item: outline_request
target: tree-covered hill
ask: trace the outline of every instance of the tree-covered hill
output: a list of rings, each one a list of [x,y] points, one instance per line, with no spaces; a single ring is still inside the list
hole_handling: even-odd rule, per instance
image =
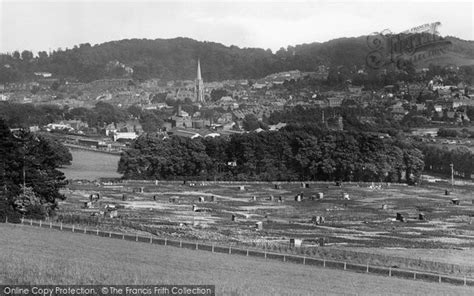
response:
[[[227,46],[212,42],[202,42],[187,38],[161,39],[130,39],[108,42],[96,45],[81,44],[71,49],[57,50],[49,54],[43,51],[34,56],[30,51],[15,52],[8,54],[0,54],[0,83],[19,81],[33,77],[33,72],[51,72],[55,77],[73,78],[86,82],[102,78],[130,76],[138,80],[157,78],[169,80],[195,79],[197,59],[201,60],[203,78],[208,81],[216,81],[230,79],[253,79],[260,78],[272,73],[289,70],[314,71],[321,65],[330,66],[344,66],[351,69],[364,65],[370,50],[367,45],[367,35],[354,38],[341,38],[322,43],[310,43],[282,48],[275,53],[271,51],[258,48],[240,48],[236,46]],[[462,40],[454,37],[446,37],[452,44],[450,51],[456,55],[455,61],[462,63],[474,60],[474,42]]]

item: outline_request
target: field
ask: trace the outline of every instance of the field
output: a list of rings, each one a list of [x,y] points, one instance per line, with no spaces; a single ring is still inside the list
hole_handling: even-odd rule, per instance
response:
[[[472,295],[472,290],[468,288],[443,284],[437,284],[339,271],[245,257],[181,249],[102,238],[79,234],[66,233],[47,229],[32,228],[28,226],[0,224],[0,250],[0,284],[190,284],[216,284],[217,295]]]
[[[445,195],[446,184],[428,184],[418,187],[389,184],[344,184],[340,187],[330,183],[308,183],[309,188],[302,188],[300,183],[247,183],[193,182],[141,182],[125,181],[117,183],[101,183],[73,182],[64,193],[67,197],[66,201],[60,203],[60,217],[66,222],[76,222],[96,223],[100,228],[124,231],[143,231],[166,237],[248,246],[272,250],[362,263],[424,270],[474,277],[474,235],[472,193],[472,186],[456,186],[455,192]],[[89,208],[84,208],[84,202],[90,195],[100,193],[100,199]],[[102,212],[111,207],[117,210],[118,218],[104,218]],[[303,244],[298,248],[290,247],[290,239],[301,239]],[[315,223],[315,217],[324,217],[324,223]],[[395,220],[398,212],[402,215],[404,222]],[[460,199],[457,206],[450,201],[454,198]],[[262,229],[256,229],[256,222],[262,222]],[[297,194],[302,196],[301,202],[294,199]],[[320,192],[324,198],[317,199]]]
[[[100,178],[117,178],[122,176],[116,172],[120,157],[117,155],[95,152],[84,150],[70,149],[73,159],[72,165],[62,168],[61,170],[65,175],[67,179],[73,179],[94,180]]]

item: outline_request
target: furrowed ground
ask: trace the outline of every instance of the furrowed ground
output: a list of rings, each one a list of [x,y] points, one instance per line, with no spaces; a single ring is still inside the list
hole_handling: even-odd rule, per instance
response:
[[[354,273],[271,261],[255,258],[251,258],[130,242],[30,227],[25,225],[0,224],[0,267],[0,284],[211,284],[216,285],[217,295],[402,295],[472,295],[472,288],[434,283],[430,283]]]

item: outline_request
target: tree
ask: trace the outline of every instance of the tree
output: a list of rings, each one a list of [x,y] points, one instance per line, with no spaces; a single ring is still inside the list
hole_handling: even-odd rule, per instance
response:
[[[59,189],[66,184],[64,174],[57,169],[60,157],[49,141],[25,131],[21,131],[15,134],[11,133],[8,128],[2,120],[0,120],[0,150],[2,157],[0,165],[0,174],[2,182],[3,194],[6,198],[8,203],[15,209],[19,211],[25,210],[25,215],[35,215],[36,218],[52,214],[57,206],[57,199],[64,199],[65,197],[59,193]],[[25,204],[26,200],[32,201],[27,205]]]
[[[28,62],[32,60],[33,58],[33,53],[31,51],[25,50],[23,51],[22,51],[21,55],[21,59],[26,62]]]
[[[259,122],[257,118],[254,114],[247,114],[244,119],[243,124],[244,129],[248,131],[252,131],[258,129],[260,126]]]

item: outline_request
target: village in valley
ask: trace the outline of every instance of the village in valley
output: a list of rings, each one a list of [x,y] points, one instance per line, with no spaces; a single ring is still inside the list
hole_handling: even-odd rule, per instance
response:
[[[0,53],[0,186],[0,221],[24,248],[15,227],[26,233],[30,227],[39,226],[44,232],[58,230],[93,236],[97,239],[117,239],[117,248],[131,249],[118,240],[164,248],[178,247],[253,258],[257,262],[281,261],[295,269],[305,265],[413,280],[449,288],[451,284],[470,289],[474,284],[474,68],[473,41],[439,36],[439,21],[396,33],[384,31],[357,37],[290,46],[276,51],[239,47],[181,37],[173,39],[128,39],[97,44],[82,43],[70,49],[34,53],[28,50]],[[97,284],[101,280],[118,281],[110,270],[100,269],[94,280],[82,273],[80,282]],[[32,264],[35,276],[49,276],[44,262]],[[0,285],[24,273],[12,268],[18,274],[0,276]],[[44,283],[72,283],[58,274]],[[216,290],[242,288],[230,280]],[[153,274],[153,268],[141,262],[140,274]],[[150,283],[131,272],[136,284]],[[72,279],[80,271],[63,268]],[[35,281],[25,277],[14,283],[29,284]],[[251,293],[267,295],[255,284]],[[0,265],[8,263],[8,255],[0,256]],[[22,257],[10,246],[11,257]],[[195,277],[197,285],[203,283],[203,277]]]

